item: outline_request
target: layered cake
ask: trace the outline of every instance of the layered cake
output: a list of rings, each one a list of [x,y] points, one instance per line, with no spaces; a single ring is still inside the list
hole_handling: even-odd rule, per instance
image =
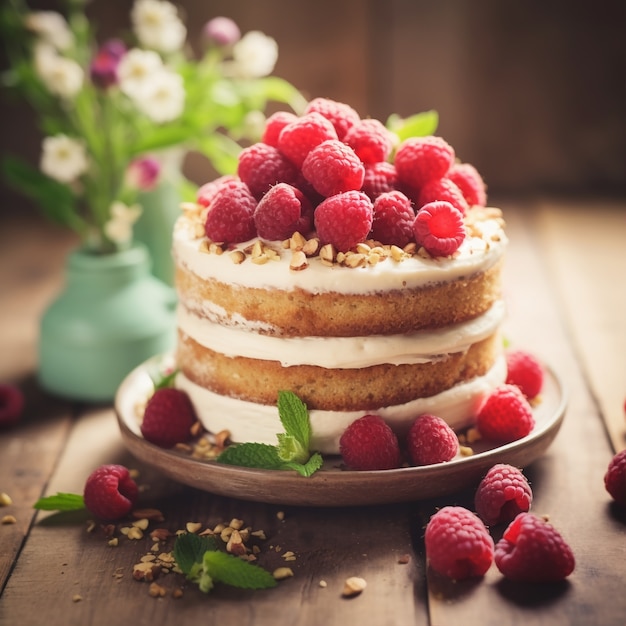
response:
[[[312,428],[312,449],[328,454],[338,454],[340,435],[351,422],[366,414],[379,414],[402,436],[417,416],[428,412],[442,417],[456,430],[470,425],[484,396],[506,379],[500,329],[505,314],[500,285],[502,262],[507,242],[500,210],[485,207],[484,184],[473,168],[466,172],[449,145],[438,137],[416,137],[400,142],[381,123],[359,119],[347,106],[318,98],[302,116],[277,115],[269,119],[263,141],[242,151],[237,175],[224,177],[201,188],[197,203],[186,205],[175,227],[173,241],[178,298],[177,386],[188,393],[203,425],[211,432],[228,430],[234,442],[250,441],[274,444],[281,427],[276,406],[278,391],[291,390],[307,404]]]

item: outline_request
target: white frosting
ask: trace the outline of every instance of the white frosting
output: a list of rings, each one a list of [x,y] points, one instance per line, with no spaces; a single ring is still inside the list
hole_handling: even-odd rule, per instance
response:
[[[452,428],[459,430],[472,424],[479,407],[486,395],[497,386],[503,383],[506,377],[506,361],[502,356],[486,375],[456,386],[432,397],[417,399],[405,404],[381,408],[377,410],[344,412],[313,410],[309,411],[312,430],[311,448],[325,454],[338,454],[341,434],[351,422],[368,413],[375,413],[383,417],[392,428],[401,434],[406,432],[416,417],[425,413],[435,414],[445,419]],[[254,442],[276,444],[276,435],[283,431],[276,406],[262,405],[216,394],[193,383],[180,373],[175,385],[188,393],[196,409],[198,417],[206,429],[212,432],[218,432],[225,429],[230,431],[233,442]]]
[[[453,257],[423,258],[416,255],[398,262],[388,257],[375,265],[353,268],[336,265],[329,267],[318,256],[308,259],[309,265],[306,269],[295,271],[289,269],[291,254],[289,250],[281,250],[280,259],[256,264],[247,259],[241,264],[234,263],[227,252],[221,255],[198,252],[203,239],[196,236],[197,222],[183,214],[176,223],[173,236],[173,252],[177,262],[202,279],[214,279],[223,283],[264,289],[271,288],[289,291],[298,288],[313,293],[335,292],[347,294],[373,293],[379,291],[402,290],[459,279],[487,270],[502,256],[508,240],[498,220],[491,219],[479,222],[474,226],[482,231],[483,237],[467,236]],[[254,242],[250,241],[234,246],[242,251]],[[278,249],[281,242],[273,242]]]
[[[354,337],[304,337],[284,338],[259,334],[243,326],[225,326],[200,317],[180,306],[177,313],[178,325],[182,331],[201,345],[226,356],[278,361],[285,367],[296,365],[313,365],[326,368],[361,368],[381,364],[419,364],[439,359],[446,355],[465,351],[473,344],[490,336],[498,329],[504,317],[505,311],[504,302],[498,301],[484,314],[472,320],[439,329],[400,335],[378,335]]]

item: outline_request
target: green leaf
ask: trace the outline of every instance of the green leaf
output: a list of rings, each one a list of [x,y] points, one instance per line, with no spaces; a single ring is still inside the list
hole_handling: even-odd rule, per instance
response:
[[[233,586],[246,589],[264,589],[273,587],[277,585],[276,579],[267,571],[258,566],[254,565],[239,558],[233,555],[218,551],[208,551],[204,553],[203,564],[205,572],[214,580]]]
[[[189,577],[194,575],[194,565],[202,563],[205,552],[209,550],[213,550],[217,549],[217,545],[213,537],[201,536],[191,533],[187,533],[178,536],[175,542],[173,552],[176,562],[183,573]]]
[[[277,404],[280,419],[286,434],[294,437],[303,448],[308,450],[310,441],[311,431],[310,422],[306,405],[300,399],[297,395],[290,391],[279,391]]]
[[[85,509],[85,505],[83,496],[78,494],[60,492],[54,495],[41,498],[34,504],[34,508],[39,510],[56,511],[73,511]]]
[[[399,139],[402,141],[410,137],[426,136],[434,134],[438,125],[438,113],[434,110],[418,113],[404,119],[394,114],[388,118],[387,127],[398,135]]]
[[[292,462],[284,464],[283,469],[291,469],[296,471],[304,477],[309,477],[322,467],[323,461],[322,455],[318,453],[314,453],[304,464]]]
[[[281,469],[282,462],[278,455],[276,446],[258,443],[241,443],[243,444],[233,445],[225,449],[218,457],[217,462],[226,464],[266,469]]]
[[[277,451],[279,459],[284,462],[305,463],[309,458],[309,453],[308,446],[306,447],[301,444],[295,436],[284,433],[280,433],[277,435],[278,441]]]
[[[199,151],[208,158],[215,169],[220,175],[233,174],[237,172],[238,158],[242,148],[236,141],[220,133],[214,133],[205,137],[199,139],[196,144]]]

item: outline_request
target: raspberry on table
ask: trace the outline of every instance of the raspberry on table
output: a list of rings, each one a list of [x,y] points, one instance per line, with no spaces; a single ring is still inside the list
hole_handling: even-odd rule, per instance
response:
[[[319,97],[310,101],[305,108],[305,114],[315,112],[320,114],[332,123],[337,135],[338,139],[343,141],[348,130],[361,119],[356,110],[355,110],[346,103],[338,102],[327,98]]]
[[[305,237],[312,228],[312,218],[313,210],[308,200],[300,190],[285,183],[279,183],[270,189],[259,202],[254,212],[254,220],[258,236],[268,240],[284,240],[292,236],[295,232],[299,232]]]
[[[466,236],[465,227],[462,213],[448,202],[444,201],[436,201],[425,205],[419,210],[414,220],[413,227],[415,241],[420,245],[432,256],[448,256],[452,254],[460,247]]]
[[[371,229],[373,218],[373,204],[366,194],[359,191],[348,191],[327,198],[317,206],[314,216],[315,229],[322,244],[332,244],[338,251],[345,252],[366,239]]]
[[[495,545],[495,563],[500,572],[508,579],[524,582],[554,582],[562,580],[571,574],[575,567],[575,558],[570,547],[555,528],[541,518],[531,513],[520,513],[505,530],[501,540]]]
[[[544,380],[544,369],[540,361],[532,354],[526,351],[518,349],[505,351],[505,355],[507,367],[507,377],[505,382],[511,384],[516,385],[528,399],[532,399],[538,396],[542,389]]]
[[[427,558],[430,567],[438,573],[455,580],[461,580],[473,577],[480,577],[485,574],[493,562],[494,550],[494,542],[488,531],[481,520],[473,513],[464,507],[456,506],[445,506],[432,516],[427,525],[424,538]]]
[[[491,467],[479,484],[475,494],[474,504],[476,512],[487,526],[491,526],[501,523],[510,523],[520,513],[529,511],[533,496],[531,488],[526,478],[520,469],[508,464],[497,464]]]
[[[391,153],[393,146],[391,132],[377,119],[370,118],[363,119],[356,123],[349,129],[344,138],[345,143],[351,146],[363,163],[368,164],[372,164],[378,162],[385,162]]]
[[[351,147],[344,143],[337,140],[327,140],[312,149],[305,159],[302,165],[302,174],[318,193],[326,197],[348,191],[360,189],[364,178],[364,165]]]
[[[278,146],[278,138],[283,128],[290,123],[296,121],[298,117],[297,115],[289,111],[277,111],[271,115],[266,119],[264,132],[260,140],[264,143],[276,147]]]
[[[445,178],[428,181],[420,190],[418,197],[418,208],[435,201],[446,201],[460,211],[464,216],[469,209],[468,204],[459,188],[450,180]]]
[[[241,181],[246,183],[253,196],[258,200],[274,185],[281,182],[290,184],[294,184],[298,178],[298,170],[292,162],[288,159],[275,147],[259,142],[244,148],[239,155],[237,173]]]
[[[454,149],[443,138],[436,136],[414,137],[404,140],[397,149],[395,159],[395,165],[400,181],[414,188],[419,189],[429,181],[443,178],[447,174],[454,162],[455,154]]]
[[[611,459],[604,477],[604,482],[606,490],[617,503],[626,506],[626,449],[618,453]]]
[[[170,448],[177,444],[188,441],[191,437],[191,428],[197,420],[194,408],[188,395],[181,390],[170,387],[164,387],[156,390],[147,402],[141,426],[141,433],[146,440],[160,447]]]
[[[332,123],[316,111],[302,116],[284,127],[279,134],[277,148],[300,169],[309,152],[316,146],[327,140],[337,139],[337,133]]]
[[[94,516],[106,521],[114,521],[125,517],[132,509],[138,498],[138,488],[126,467],[114,464],[100,466],[90,474],[86,481],[83,494],[85,506]]]
[[[385,470],[399,467],[401,461],[399,443],[396,435],[385,421],[379,415],[366,415],[351,423],[345,430],[340,439],[340,453],[345,464],[353,470]]]
[[[256,230],[253,217],[257,202],[245,183],[241,181],[235,181],[219,189],[212,201],[206,217],[205,228],[206,235],[212,242],[229,243],[237,243],[251,240],[256,234]]]
[[[377,196],[373,204],[373,217],[371,233],[371,238],[383,244],[396,245],[402,248],[413,239],[413,223],[415,216],[411,201],[402,193],[398,191],[388,191]]]
[[[14,426],[19,422],[23,414],[25,401],[23,393],[20,388],[15,385],[9,384],[0,384],[0,429]]]
[[[385,161],[372,164],[365,164],[365,169],[364,178],[361,190],[369,196],[374,201],[380,194],[392,191],[397,190],[397,175],[394,164]]]
[[[220,191],[223,187],[227,187],[239,182],[238,178],[232,175],[225,175],[202,185],[198,190],[196,196],[196,202],[202,206],[207,207],[210,205],[218,191]]]
[[[407,446],[409,457],[414,465],[428,465],[450,461],[455,457],[459,450],[459,442],[455,432],[441,417],[429,414],[423,414],[413,422],[407,436]]]
[[[520,439],[531,432],[535,423],[533,413],[528,401],[517,386],[509,384],[503,384],[489,394],[479,409],[476,419],[476,427],[482,436],[490,440],[507,443]]]
[[[446,176],[458,187],[469,206],[486,206],[487,200],[486,186],[482,177],[474,166],[468,163],[454,163]]]

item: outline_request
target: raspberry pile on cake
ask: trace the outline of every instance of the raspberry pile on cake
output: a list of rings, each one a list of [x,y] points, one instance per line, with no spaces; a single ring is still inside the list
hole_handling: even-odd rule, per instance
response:
[[[438,136],[400,138],[375,119],[363,119],[348,105],[317,97],[300,116],[282,111],[268,118],[262,140],[240,152],[238,174],[213,180],[199,189],[196,203],[185,205],[174,230],[173,242],[178,298],[177,386],[189,394],[199,419],[210,432],[230,431],[233,442],[273,443],[281,429],[276,403],[279,390],[294,391],[308,406],[312,429],[312,448],[327,454],[338,454],[340,436],[350,423],[368,413],[379,415],[402,437],[420,413],[440,415],[454,430],[472,425],[483,398],[507,377],[499,331],[504,314],[500,283],[502,262],[507,242],[500,210],[486,207],[485,185],[473,166],[457,161],[453,148]]]

